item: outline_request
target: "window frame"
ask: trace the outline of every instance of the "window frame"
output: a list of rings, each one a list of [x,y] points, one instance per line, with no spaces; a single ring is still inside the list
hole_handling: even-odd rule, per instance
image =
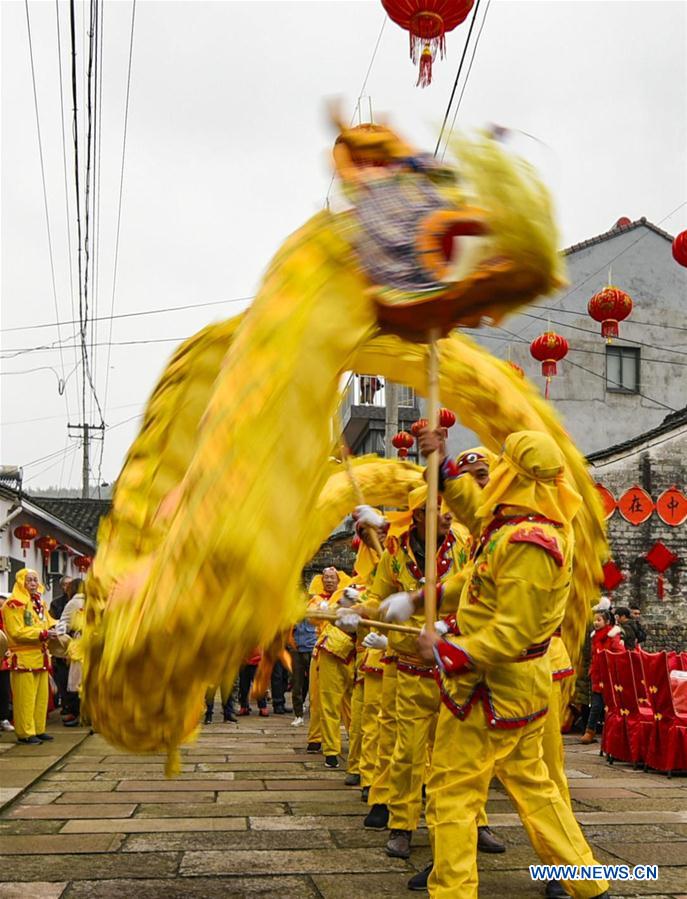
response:
[[[631,346],[606,344],[605,357],[605,387],[607,392],[630,395],[639,395],[641,386],[641,348]],[[623,363],[624,355],[626,359],[630,357],[635,361],[635,381],[633,387],[624,386],[623,367]],[[619,360],[620,376],[619,374],[620,384],[612,384],[609,380],[609,357],[614,356]]]

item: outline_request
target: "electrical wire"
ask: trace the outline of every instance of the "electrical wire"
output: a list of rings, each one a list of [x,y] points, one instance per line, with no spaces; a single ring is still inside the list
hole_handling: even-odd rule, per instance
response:
[[[132,0],[132,12],[131,19],[125,108],[122,149],[120,175],[118,207],[114,259],[112,291],[110,313],[110,325],[108,341],[112,339],[112,325],[115,301],[118,265],[122,206],[128,121],[132,65],[135,22],[136,0]],[[107,403],[109,383],[110,353],[108,352],[106,367],[103,408],[107,409]]]
[[[69,293],[72,321],[67,324],[75,323],[73,260],[71,237],[71,231],[69,197],[67,170],[67,157],[65,127],[62,57],[59,6],[59,0],[55,0],[56,18],[57,46],[58,76],[60,99],[60,118],[62,145],[63,171],[67,242],[69,278]],[[78,353],[75,345],[74,350],[74,358],[78,365]],[[76,397],[78,405],[78,383],[76,383]]]
[[[215,301],[208,301],[177,306],[164,307],[159,309],[147,310],[96,317],[90,320],[101,322],[119,319],[159,314],[169,312],[221,305],[253,301],[254,295]],[[0,328],[0,333],[48,328],[55,327],[55,322],[46,322],[44,323],[21,326],[15,326],[7,328]],[[62,325],[79,324],[78,319],[63,321]]]
[[[387,20],[387,16],[385,12],[383,20],[373,51],[372,56],[359,93],[357,99],[356,105],[348,126],[351,128],[355,120],[355,113],[360,107],[360,100],[362,99],[380,44]],[[331,177],[325,199],[325,208],[329,210],[329,201],[332,188],[336,179],[336,172]]]
[[[491,4],[491,0],[487,0],[487,3],[481,25],[475,41],[470,62],[457,104],[454,113],[448,137],[447,137],[441,159],[443,160],[452,135],[454,130],[457,117],[468,82],[474,61],[476,52]]]
[[[449,99],[440,132],[434,152],[434,157],[437,157],[446,125],[462,71],[472,33],[477,17],[481,0],[477,0],[459,64],[451,93]]]
[[[53,296],[58,336],[60,336],[60,321],[56,285],[54,262],[47,194],[43,150],[37,94],[32,37],[28,1],[25,0],[25,7],[30,63],[39,154],[43,195],[47,234]],[[60,348],[60,363],[64,380],[64,359],[61,347]],[[67,412],[69,413],[68,399],[65,394]]]
[[[566,358],[566,362],[602,380],[606,383],[611,383],[618,387],[623,388],[622,384],[610,378],[606,375],[600,374]],[[638,389],[632,393],[638,395],[657,405],[661,406],[672,412],[679,411],[657,399],[656,399],[645,394]],[[499,329],[512,337],[519,339],[520,335],[510,331],[502,326],[498,326]]]

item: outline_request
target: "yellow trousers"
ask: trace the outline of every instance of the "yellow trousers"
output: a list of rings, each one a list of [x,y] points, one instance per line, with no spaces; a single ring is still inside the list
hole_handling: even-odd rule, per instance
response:
[[[561,686],[560,681],[553,681],[548,713],[545,719],[542,741],[543,760],[547,767],[551,778],[556,785],[564,801],[572,809],[569,787],[565,770],[564,748],[561,731],[561,717],[562,709]]]
[[[478,899],[478,878],[476,856],[477,828],[476,817],[485,804],[492,776],[498,776],[515,805],[535,851],[544,864],[592,865],[596,863],[570,808],[562,798],[543,761],[542,754],[543,718],[516,729],[489,729],[481,703],[474,706],[466,720],[460,721],[444,706],[440,710],[430,779],[427,790],[427,819],[434,852],[434,864],[428,886],[431,899]],[[606,881],[565,881],[564,886],[575,899],[588,899],[599,895],[609,887]]]
[[[359,774],[359,768],[361,752],[362,736],[362,731],[361,727],[362,721],[363,701],[363,682],[361,681],[353,686],[351,697],[351,710],[349,734],[349,749],[347,761],[347,773]]]
[[[399,670],[397,677],[396,713],[397,719],[397,734],[389,773],[389,829],[417,830],[422,809],[422,788],[425,781],[428,745],[436,720],[441,700],[439,688],[433,677],[422,677]]]
[[[370,786],[374,779],[377,756],[377,750],[380,734],[379,717],[382,701],[382,683],[383,679],[381,674],[365,674],[363,688],[363,701],[361,719],[361,749],[358,769],[361,779],[361,787]]]
[[[309,670],[309,718],[308,743],[313,742],[320,743],[322,739],[320,719],[320,706],[319,693],[318,658],[312,657]]]
[[[47,721],[47,717],[49,682],[48,672],[44,671],[36,672],[19,672],[11,671],[10,678],[13,704],[14,724],[17,737],[22,739],[45,733]]]
[[[378,723],[379,735],[374,775],[368,796],[368,805],[387,804],[389,796],[389,770],[396,740],[396,704],[397,670],[396,662],[392,661],[385,664],[382,682],[382,692]]]
[[[320,723],[322,738],[322,751],[325,756],[339,755],[341,751],[341,722],[350,722],[350,703],[354,672],[353,660],[347,663],[327,652],[319,652],[318,657],[318,669],[320,712]]]

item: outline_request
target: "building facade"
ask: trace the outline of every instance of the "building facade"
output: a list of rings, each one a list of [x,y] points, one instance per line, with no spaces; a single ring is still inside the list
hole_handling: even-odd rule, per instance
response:
[[[632,439],[589,455],[593,475],[598,483],[608,490],[616,504],[609,503],[608,531],[614,567],[610,573],[610,585],[622,578],[607,594],[615,606],[639,604],[649,637],[646,648],[652,650],[687,649],[687,406],[680,411],[667,416],[660,425]],[[650,563],[652,559],[660,568],[666,565],[662,573]]]
[[[106,510],[91,508],[91,504],[98,501],[85,500],[73,501],[81,505],[86,504],[95,523],[93,527],[82,526],[81,521],[85,521],[83,509],[75,522],[55,509],[54,504],[66,501],[31,497],[22,492],[20,469],[11,471],[5,470],[0,474],[0,592],[11,593],[17,572],[23,568],[31,568],[38,572],[46,588],[46,601],[50,603],[54,595],[54,590],[62,574],[76,577],[83,576],[81,565],[95,553],[95,530],[100,516]],[[41,537],[53,537],[56,547],[50,552],[43,552],[37,543]],[[15,531],[23,526],[31,528],[36,534],[25,541],[25,547]]]

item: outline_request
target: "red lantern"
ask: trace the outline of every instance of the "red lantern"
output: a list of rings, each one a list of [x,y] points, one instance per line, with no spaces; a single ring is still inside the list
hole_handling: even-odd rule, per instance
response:
[[[674,239],[672,245],[672,255],[677,263],[687,268],[687,230],[678,234]]]
[[[588,304],[588,312],[591,317],[602,325],[601,332],[610,344],[612,337],[618,337],[618,323],[629,316],[633,307],[633,302],[629,295],[617,287],[609,285],[592,297]]]
[[[26,557],[26,549],[30,547],[30,542],[37,537],[38,533],[37,529],[29,525],[21,525],[14,530],[14,535],[21,543],[24,557]]]
[[[447,429],[452,427],[456,421],[456,415],[450,410],[445,408],[441,408],[439,415],[439,423],[440,427]]]
[[[48,536],[42,536],[35,542],[35,546],[43,553],[45,567],[49,566],[48,565],[50,554],[58,548],[58,542],[54,537]]]
[[[475,0],[382,0],[382,4],[391,19],[410,34],[410,56],[414,64],[420,61],[417,85],[424,87],[431,83],[433,62],[438,52],[443,59],[445,52],[445,34],[458,26],[465,20],[473,6]],[[421,56],[419,50],[422,45]]]
[[[525,374],[523,368],[515,362],[508,360],[508,364],[518,377],[524,379]]]
[[[92,563],[92,557],[85,555],[79,555],[74,560],[74,564],[82,574],[87,571]]]
[[[417,438],[419,435],[419,431],[429,426],[429,423],[427,419],[419,419],[411,425],[411,431],[413,435]]]
[[[547,331],[531,342],[530,351],[533,358],[542,363],[542,374],[546,379],[545,397],[549,399],[549,387],[551,378],[557,374],[557,362],[562,360],[567,354],[569,350],[569,343],[565,338],[552,331]]]
[[[414,445],[414,438],[407,432],[402,430],[395,435],[392,439],[392,444],[398,451],[399,458],[406,458],[408,455],[408,449]]]

